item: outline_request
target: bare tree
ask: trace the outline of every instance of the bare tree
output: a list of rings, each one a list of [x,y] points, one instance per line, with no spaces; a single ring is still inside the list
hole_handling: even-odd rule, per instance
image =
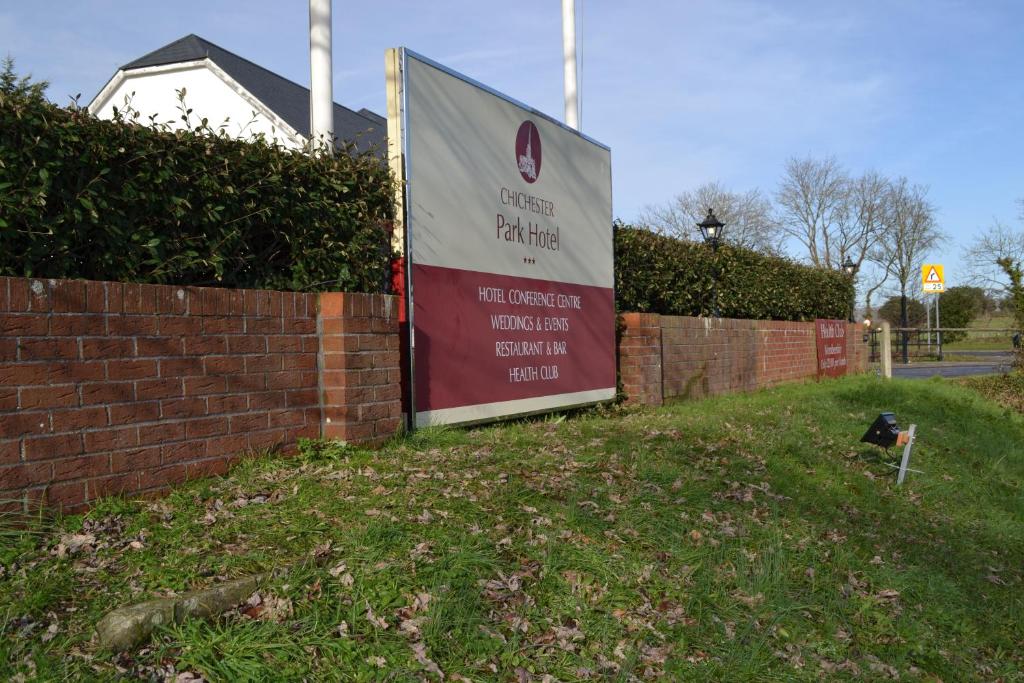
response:
[[[927,253],[940,244],[945,237],[935,223],[934,208],[927,198],[927,188],[920,185],[911,185],[906,178],[902,177],[892,183],[889,198],[891,214],[878,245],[876,263],[891,261],[888,271],[898,284],[901,296],[905,296],[911,283],[917,278]],[[891,252],[891,257],[884,254],[886,250]]]
[[[898,284],[901,301],[901,327],[907,327],[906,303],[908,291],[917,278],[927,253],[938,245],[945,237],[936,224],[934,206],[927,200],[927,188],[920,185],[911,185],[906,178],[902,177],[891,183],[888,200],[890,213],[881,237],[872,252],[874,262],[884,269]],[[903,349],[904,363],[907,359],[907,335],[903,334]]]
[[[849,259],[859,268],[884,234],[886,225],[890,222],[892,213],[890,201],[892,196],[890,180],[874,171],[869,171],[849,182],[847,198],[847,208],[837,226],[835,237],[830,241],[834,248],[834,259],[842,263]]]
[[[872,296],[889,281],[889,270],[887,262],[873,269],[864,268],[866,262],[871,263],[870,254],[884,234],[886,226],[891,219],[891,185],[889,179],[874,171],[869,171],[848,181],[845,206],[839,214],[833,233],[828,242],[830,246],[829,261],[834,265],[852,262],[861,278],[869,283],[864,290],[865,309],[868,316],[872,314]]]
[[[1009,284],[1005,270],[998,265],[998,260],[1008,258],[1018,263],[1024,262],[1024,230],[1016,230],[996,219],[985,232],[976,236],[969,246],[963,250],[962,256],[969,269],[971,282],[988,290],[1005,291]]]
[[[868,255],[868,261],[877,267],[873,268],[868,275],[870,284],[864,288],[865,313],[870,319],[874,314],[872,303],[875,294],[889,283],[893,260],[895,255],[893,251],[872,250]]]
[[[834,157],[819,159],[808,157],[803,159],[791,158],[786,162],[784,174],[776,194],[776,202],[783,232],[804,246],[812,265],[829,268],[838,267],[842,261],[835,262],[835,248],[833,244],[837,225],[847,220],[849,209],[848,199],[850,182],[847,174]]]
[[[789,159],[776,197],[784,232],[804,246],[812,263],[819,266],[837,268],[849,260],[860,267],[881,235],[889,213],[890,181],[873,170],[855,178],[850,177],[833,156],[823,159]]]
[[[652,229],[687,240],[697,239],[699,234],[696,224],[704,219],[709,208],[714,210],[715,214],[726,226],[723,232],[723,239],[730,244],[767,253],[777,254],[782,243],[778,223],[773,219],[771,202],[757,189],[742,193],[727,190],[719,182],[711,182],[680,194],[666,204],[647,207],[640,216],[640,221]]]
[[[873,171],[868,171],[854,181],[852,195],[858,222],[854,234],[857,238],[852,250],[854,260],[860,272],[864,272],[868,283],[864,288],[865,309],[868,316],[873,315],[872,304],[873,295],[888,284],[890,275],[892,255],[881,255],[877,262],[872,259],[872,255],[891,221],[893,213],[891,204],[892,190],[891,180]],[[866,262],[877,266],[869,270],[864,268]]]
[[[885,259],[874,260],[871,256],[891,219],[891,182],[876,171],[869,171],[852,179],[833,157],[822,159],[789,159],[777,195],[784,232],[804,246],[812,264],[828,268],[838,268],[851,261],[861,276],[870,282],[865,292],[866,312],[871,313],[872,296],[888,282],[891,269]],[[879,266],[870,270],[864,268],[865,262],[872,262]]]

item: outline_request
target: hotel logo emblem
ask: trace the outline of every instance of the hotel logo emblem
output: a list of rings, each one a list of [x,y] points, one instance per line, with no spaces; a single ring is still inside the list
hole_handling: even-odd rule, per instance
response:
[[[527,120],[522,123],[518,130],[516,138],[515,151],[518,169],[523,179],[528,183],[534,183],[538,178],[541,168],[541,142],[538,129],[532,121]]]

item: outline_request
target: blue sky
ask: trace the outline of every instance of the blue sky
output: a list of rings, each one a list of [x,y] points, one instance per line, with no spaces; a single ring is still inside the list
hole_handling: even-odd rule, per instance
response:
[[[644,208],[706,181],[718,180],[731,189],[773,191],[787,157],[834,155],[854,173],[870,168],[929,186],[941,226],[952,238],[934,258],[946,264],[950,285],[963,280],[959,251],[971,236],[997,218],[1020,227],[1016,200],[1024,195],[1024,3],[1015,0],[902,0],[849,2],[837,0],[693,0],[677,2],[582,0],[582,130],[612,148],[615,215],[630,221]],[[0,5],[0,51],[14,55],[20,72],[51,81],[51,100],[80,92],[87,103],[120,65],[191,32],[305,85],[309,83],[307,4],[301,0],[193,1],[162,3],[116,0],[9,0]],[[383,58],[384,48],[404,45],[559,118],[562,112],[561,21],[559,0],[392,2],[384,3],[334,2],[335,99],[351,107],[385,112]]]

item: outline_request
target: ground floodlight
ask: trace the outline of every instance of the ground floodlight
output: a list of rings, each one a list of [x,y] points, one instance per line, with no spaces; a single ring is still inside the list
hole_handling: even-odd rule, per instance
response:
[[[903,445],[907,442],[908,432],[901,432],[895,418],[894,414],[890,412],[883,412],[877,417],[860,441],[873,444],[887,449],[895,445]]]
[[[880,446],[886,450],[895,445],[904,447],[902,458],[899,466],[887,463],[886,464],[894,469],[898,469],[897,485],[902,485],[908,472],[921,472],[909,468],[911,453],[916,440],[917,425],[912,423],[907,431],[900,430],[893,413],[889,412],[883,412],[875,420],[860,441]]]

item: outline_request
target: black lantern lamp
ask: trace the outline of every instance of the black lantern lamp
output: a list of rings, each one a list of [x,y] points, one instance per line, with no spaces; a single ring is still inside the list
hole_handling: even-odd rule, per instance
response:
[[[714,214],[713,209],[709,208],[707,215],[703,222],[697,224],[705,243],[711,247],[713,254],[716,254],[721,241],[721,237],[724,225]],[[717,258],[712,260],[712,317],[720,318],[720,312],[718,306],[717,283],[720,273]]]
[[[859,268],[857,263],[853,262],[848,256],[841,266],[842,271],[852,282]],[[851,295],[851,299],[849,307],[849,322],[855,322],[855,297],[856,295],[855,290]]]
[[[709,208],[706,218],[696,226],[700,229],[703,240],[711,247],[715,252],[720,245],[722,229],[726,226],[714,216],[713,209]]]

